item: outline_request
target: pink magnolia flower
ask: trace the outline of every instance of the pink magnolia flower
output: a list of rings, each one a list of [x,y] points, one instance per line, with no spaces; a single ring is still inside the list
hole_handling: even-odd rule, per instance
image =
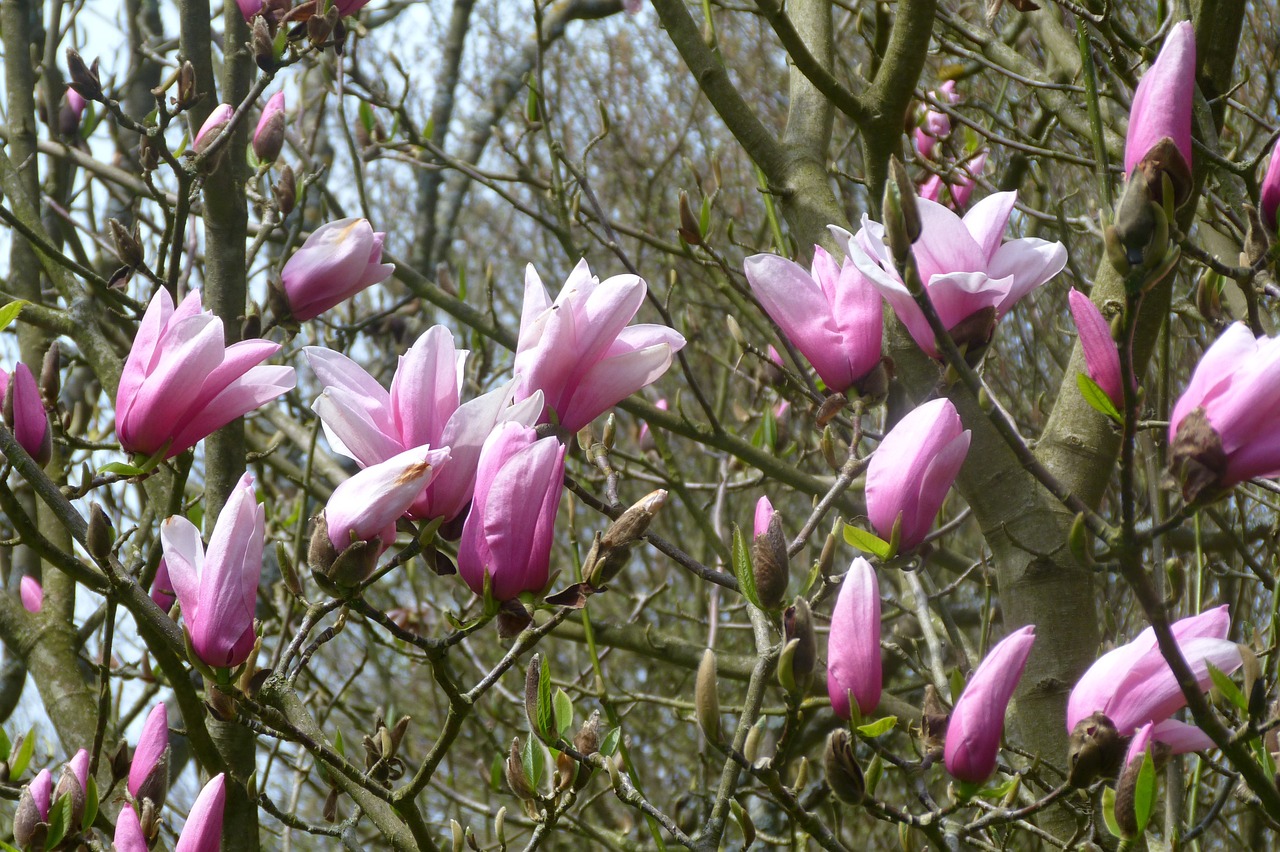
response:
[[[925,182],[920,185],[918,192],[918,198],[925,199],[937,203],[941,203],[942,190],[945,185],[940,175],[936,174],[932,174]]]
[[[515,358],[516,398],[522,401],[541,389],[548,409],[555,412],[561,426],[574,433],[618,402],[661,377],[686,341],[679,333],[663,325],[641,324],[628,326],[644,300],[648,285],[635,275],[619,275],[600,282],[583,260],[576,266],[553,303],[532,265],[527,266],[521,324]]]
[[[766,534],[771,519],[774,514],[773,506],[767,496],[761,496],[758,500],[755,509],[753,521],[753,535],[757,538]]]
[[[264,550],[265,508],[256,501],[252,475],[246,473],[233,490],[216,521],[206,554],[198,529],[186,517],[174,516],[164,521],[161,528],[161,542],[171,581],[179,602],[194,651],[206,665],[217,667],[235,667],[245,662],[253,650],[255,638],[253,621]]]
[[[161,558],[149,592],[150,599],[161,609],[167,613],[172,607],[176,600],[176,596],[165,559]]]
[[[11,375],[0,369],[0,395],[3,399],[3,409],[5,424],[10,429],[19,445],[41,466],[47,464],[52,455],[52,432],[37,383],[29,367],[24,363],[19,362]]]
[[[427,487],[436,472],[450,457],[450,448],[420,445],[364,469],[338,486],[331,496],[324,511],[329,538],[338,554],[354,542],[378,540],[377,554],[394,544],[396,521],[407,512]]]
[[[168,788],[168,728],[166,708],[164,702],[158,702],[152,709],[144,723],[131,763],[127,781],[128,792],[136,799],[148,798],[158,807],[163,804]]]
[[[842,582],[832,614],[828,646],[827,688],[833,710],[840,718],[847,719],[851,716],[850,698],[856,702],[862,715],[872,714],[879,705],[882,689],[882,667],[880,649],[881,607],[877,576],[871,564],[864,558],[856,557]]]
[[[1274,232],[1277,230],[1277,213],[1280,208],[1280,156],[1276,156],[1278,147],[1273,149],[1265,175],[1261,185],[1260,203],[1262,219],[1265,226]]]
[[[125,451],[151,456],[167,446],[166,458],[173,457],[225,425],[294,387],[295,375],[292,366],[257,366],[281,348],[278,344],[263,340],[249,340],[225,346],[222,320],[209,311],[202,311],[199,291],[192,291],[175,310],[168,292],[161,287],[153,297],[141,323],[122,372],[116,397],[116,434]]]
[[[126,804],[118,814],[113,840],[116,852],[148,852],[147,842],[136,812],[131,804]]]
[[[1173,407],[1168,434],[1171,448],[1171,464],[1182,473],[1184,497],[1191,502],[1203,493],[1212,495],[1250,478],[1280,476],[1280,431],[1274,427],[1280,415],[1280,337],[1255,338],[1247,326],[1236,322],[1204,354],[1184,392]]]
[[[1196,55],[1195,34],[1191,22],[1183,21],[1171,29],[1155,61],[1142,77],[1134,94],[1126,139],[1124,166],[1126,175],[1131,175],[1163,139],[1170,138],[1183,161],[1179,168],[1189,178],[1192,161],[1192,114],[1195,92]]]
[[[58,781],[53,790],[52,799],[55,803],[64,796],[70,796],[71,825],[78,825],[86,807],[88,777],[89,773],[90,757],[87,749],[80,749],[63,768]]]
[[[281,275],[284,291],[294,318],[303,322],[316,317],[371,286],[387,279],[395,270],[392,264],[381,262],[385,232],[375,232],[366,218],[347,218],[325,224],[312,233],[284,265]]]
[[[63,103],[59,111],[58,122],[59,132],[64,136],[72,136],[76,134],[87,105],[85,98],[74,89],[68,87]]]
[[[37,613],[41,611],[43,604],[43,591],[41,583],[36,578],[25,574],[20,581],[20,596],[23,607],[30,613]]]
[[[77,120],[82,116],[87,106],[87,101],[79,92],[72,88],[68,87],[66,92],[65,99],[66,104],[71,111],[75,114]]]
[[[51,772],[46,768],[41,770],[29,784],[23,787],[14,816],[13,832],[16,843],[21,847],[26,847],[34,838],[40,825],[47,822],[50,810],[53,803],[53,782]]]
[[[176,845],[175,852],[219,852],[221,844],[226,795],[225,786],[225,776],[220,773],[207,783],[198,796],[189,813]]]
[[[334,5],[342,16],[348,16],[356,14],[370,2],[370,0],[334,0]]]
[[[1159,648],[1152,628],[1147,628],[1132,641],[1105,654],[1087,670],[1074,687],[1069,698],[1066,723],[1068,731],[1096,712],[1101,712],[1110,720],[1122,737],[1130,735],[1146,723],[1153,723],[1153,737],[1183,752],[1213,747],[1212,741],[1196,727],[1168,718],[1185,705],[1185,698]],[[1228,607],[1224,605],[1198,615],[1182,619],[1171,625],[1172,632],[1199,685],[1206,690],[1213,684],[1207,669],[1209,663],[1224,672],[1231,673],[1243,665],[1239,647],[1226,638],[1230,628]]]
[[[517,597],[523,591],[541,591],[547,584],[555,520],[562,494],[565,449],[553,436],[539,440],[534,430],[510,421],[497,427],[485,442],[480,455],[473,503],[464,525],[458,548],[458,574],[477,595],[483,594],[486,574],[490,579],[492,597],[504,601]]]
[[[989,777],[995,768],[1004,726],[1004,719],[1007,706],[1022,675],[1035,639],[1034,626],[1026,626],[1012,633],[992,648],[973,674],[955,705],[948,724],[945,743],[944,760],[948,772],[959,780],[971,783],[981,783]]]
[[[261,161],[271,164],[278,158],[284,143],[286,122],[285,111],[285,94],[281,90],[269,98],[264,108],[252,138],[252,146],[256,157]]]
[[[883,326],[882,310],[876,288],[847,260],[840,266],[821,246],[816,246],[810,272],[788,259],[773,254],[759,254],[746,258],[744,265],[747,278],[757,299],[786,336],[807,358],[830,391],[843,392],[867,377],[880,364]]]
[[[513,382],[464,403],[460,403],[464,362],[469,352],[456,349],[452,333],[442,325],[428,329],[401,358],[389,392],[354,362],[339,353],[318,346],[303,349],[324,390],[313,405],[332,448],[367,468],[417,446],[449,447],[450,453],[407,513],[413,519],[442,518],[448,522],[464,513],[474,490],[476,467],[483,443],[497,424],[508,420],[532,426],[542,413],[542,393],[511,406]]]
[[[1004,316],[1021,298],[1057,274],[1066,264],[1066,248],[1060,243],[1031,238],[1001,241],[1016,200],[1016,192],[993,193],[972,206],[963,218],[941,205],[923,198],[917,201],[923,232],[913,247],[920,276],[942,324],[956,336],[957,343],[987,343],[997,320]],[[864,215],[862,227],[856,236],[833,225],[831,231],[843,245],[857,269],[877,287],[917,343],[930,357],[940,356],[928,322],[899,275],[885,240],[884,226]],[[976,327],[967,329],[960,325],[967,320]]]
[[[922,157],[932,158],[938,141],[947,137],[952,130],[949,115],[929,107],[926,111],[922,124],[915,131],[916,148]],[[953,79],[942,83],[938,90],[930,93],[935,100],[954,105],[960,98],[955,91],[956,84]]]
[[[1078,331],[1080,344],[1085,358],[1088,376],[1101,388],[1118,408],[1122,408],[1123,396],[1123,386],[1119,353],[1116,344],[1111,335],[1110,327],[1098,308],[1086,295],[1073,288],[1069,292],[1069,305]]]
[[[235,111],[233,106],[229,104],[219,104],[210,114],[196,133],[192,143],[192,148],[197,154],[202,153],[219,137],[224,129],[228,126]]]
[[[869,521],[880,537],[890,541],[897,525],[899,552],[909,552],[923,542],[966,457],[970,441],[970,431],[965,429],[954,406],[948,399],[940,398],[921,405],[901,419],[884,438],[869,462],[866,475],[866,502]]]

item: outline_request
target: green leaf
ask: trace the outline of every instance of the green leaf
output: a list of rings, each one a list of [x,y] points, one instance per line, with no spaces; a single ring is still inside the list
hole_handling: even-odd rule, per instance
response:
[[[1215,689],[1225,698],[1243,712],[1248,714],[1248,702],[1239,687],[1231,680],[1229,676],[1210,663],[1206,662],[1207,668]]]
[[[556,688],[554,698],[554,710],[555,726],[560,737],[568,739],[574,720],[574,708],[571,700],[562,688]]]
[[[375,127],[375,120],[371,106],[366,101],[360,101],[358,109],[358,117],[361,124],[367,133],[372,135]]]
[[[763,609],[759,600],[755,585],[754,574],[751,561],[749,548],[745,537],[738,525],[734,524],[732,530],[732,560],[735,576],[738,582],[740,591],[751,604],[758,609]]]
[[[528,737],[522,747],[521,761],[526,774],[535,790],[540,790],[542,779],[545,773],[546,763],[546,756],[539,740],[535,737]]]
[[[765,412],[762,422],[762,435],[764,447],[770,450],[776,448],[778,441],[778,435],[777,422],[772,409],[768,408]]]
[[[550,672],[550,666],[544,659],[539,669],[539,677],[537,699],[537,717],[536,722],[538,730],[535,732],[540,738],[548,740],[554,738],[556,731]]]
[[[1077,373],[1077,383],[1082,395],[1087,403],[1096,410],[1116,422],[1123,424],[1123,416],[1105,391],[1090,377],[1083,373]]]
[[[951,700],[953,707],[963,690],[965,683],[965,679],[959,669],[952,669],[949,679],[949,689]]]
[[[49,827],[44,846],[45,851],[56,849],[66,836],[70,828],[71,816],[71,798],[70,793],[65,793],[57,799],[50,809],[47,819]]]
[[[95,777],[90,774],[87,778],[86,788],[85,807],[81,827],[81,831],[88,831],[96,819],[99,807],[99,794]]]
[[[700,236],[704,238],[709,234],[711,208],[711,201],[709,196],[704,196],[701,207],[699,221],[699,226]]]
[[[11,754],[12,744],[9,739],[6,732],[0,727],[0,755],[6,758]]]
[[[601,754],[607,757],[611,757],[616,753],[620,743],[621,727],[615,727],[608,731],[602,740],[599,750]]]
[[[502,754],[497,754],[491,763],[490,770],[490,781],[491,791],[495,793],[501,793],[504,786],[503,781],[505,774],[505,763],[506,757]]]
[[[966,802],[981,792],[981,785],[977,783],[955,780],[954,782],[954,788],[957,799],[961,802]]]
[[[1144,753],[1142,766],[1139,771],[1134,793],[1134,808],[1138,834],[1142,834],[1145,830],[1151,815],[1154,805],[1156,788],[1155,769],[1150,749]]]
[[[1020,782],[1019,776],[1015,776],[998,785],[984,788],[977,793],[980,797],[991,800],[1000,800],[1009,795]]]
[[[24,851],[0,839],[0,852],[22,852]]]
[[[869,532],[852,525],[845,524],[843,534],[846,542],[852,546],[862,551],[873,555],[881,559],[888,559],[892,555],[890,543]]]
[[[335,730],[334,743],[334,748],[337,753],[345,758],[345,745],[340,727]]]
[[[0,307],[0,330],[6,329],[19,315],[22,310],[29,302],[19,299],[17,299]]]
[[[881,736],[891,730],[896,724],[898,720],[896,716],[888,716],[873,722],[862,725],[857,728],[858,733],[866,738],[871,739]]]
[[[132,477],[141,475],[145,472],[139,467],[129,464],[121,462],[109,462],[99,469],[99,473],[107,473],[114,474],[125,477]]]
[[[869,764],[865,773],[865,782],[866,792],[868,796],[874,796],[878,784],[883,776],[884,766],[883,760],[879,754],[875,754]]]
[[[15,745],[16,754],[12,757],[10,777],[15,779],[21,777],[29,765],[34,752],[34,729],[30,729]]]
[[[1109,786],[1104,788],[1102,796],[1102,812],[1105,824],[1109,832],[1114,836],[1118,838],[1124,839],[1125,837],[1119,826],[1115,816],[1115,804],[1116,794],[1114,788]]]

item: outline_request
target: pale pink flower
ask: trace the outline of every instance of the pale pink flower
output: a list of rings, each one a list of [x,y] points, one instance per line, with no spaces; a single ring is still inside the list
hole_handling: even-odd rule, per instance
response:
[[[218,774],[205,785],[198,796],[190,811],[175,847],[175,852],[219,852],[221,844],[226,795],[224,774]]]
[[[1196,85],[1196,50],[1194,29],[1190,21],[1183,21],[1172,27],[1156,59],[1140,80],[1132,102],[1126,139],[1124,165],[1126,175],[1130,175],[1163,138],[1170,138],[1184,162],[1185,172],[1189,177],[1192,161],[1192,116]]]
[[[1035,639],[1034,626],[1026,626],[1012,633],[992,648],[973,674],[956,703],[949,720],[945,740],[944,761],[948,772],[959,780],[971,783],[980,783],[986,780],[995,769],[1004,727],[1004,719],[1008,704],[1023,673]]]
[[[332,545],[338,554],[356,541],[378,541],[377,552],[381,553],[394,544],[396,521],[406,513],[428,486],[436,472],[450,458],[450,448],[444,447],[434,449],[426,444],[414,447],[364,469],[338,486],[330,497],[323,513]]]
[[[20,596],[24,609],[31,613],[37,613],[41,611],[43,604],[43,591],[41,583],[34,576],[24,575],[20,581]]]
[[[394,271],[393,264],[381,262],[385,232],[375,232],[366,218],[347,218],[325,224],[312,233],[284,265],[280,276],[293,318],[304,322],[316,317],[371,286],[388,278]]]
[[[1104,392],[1118,408],[1122,408],[1123,398],[1123,383],[1121,375],[1121,365],[1117,346],[1111,335],[1110,327],[1098,308],[1086,295],[1073,288],[1069,293],[1069,306],[1078,331],[1080,344],[1086,361],[1087,374]]]
[[[850,718],[852,710],[850,699],[856,702],[862,715],[872,714],[879,705],[882,689],[882,667],[880,649],[881,606],[877,576],[871,564],[864,558],[856,557],[842,582],[832,614],[827,657],[827,688],[833,711],[844,720]]]

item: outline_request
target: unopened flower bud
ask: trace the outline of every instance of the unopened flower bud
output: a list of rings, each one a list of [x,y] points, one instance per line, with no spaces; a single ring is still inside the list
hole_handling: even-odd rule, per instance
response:
[[[540,724],[539,719],[539,697],[542,662],[539,654],[534,654],[530,660],[526,672],[525,690],[524,695],[525,709],[530,728],[539,738],[546,739],[554,735],[554,720],[550,720],[550,725]]]
[[[268,100],[252,137],[252,145],[255,156],[263,163],[272,164],[279,156],[285,140],[286,125],[285,116],[285,99],[284,92],[277,92]]]
[[[143,250],[136,236],[132,234],[117,220],[113,218],[108,220],[110,235],[117,255],[123,264],[131,269],[135,268],[143,264],[145,258]]]
[[[40,386],[41,396],[46,408],[51,410],[56,408],[59,400],[61,384],[60,377],[60,346],[57,340],[54,340],[46,352],[42,365],[40,380]]]
[[[75,827],[80,825],[86,805],[88,769],[90,760],[87,750],[81,749],[64,767],[53,793],[52,801],[56,802],[65,795],[70,796],[70,824]]]
[[[88,101],[102,101],[104,96],[99,75],[98,62],[96,58],[91,66],[87,66],[79,53],[73,49],[67,48],[66,53],[68,71],[71,81],[70,86]]]
[[[574,748],[582,754],[589,756],[597,752],[600,744],[600,711],[596,709],[580,728],[573,741]]]
[[[326,576],[334,562],[338,558],[338,554],[329,537],[327,524],[323,513],[313,519],[313,531],[308,550],[308,566]]]
[[[942,758],[949,717],[949,712],[943,703],[937,690],[931,683],[925,686],[925,696],[922,708],[920,727],[921,750],[926,755],[935,760]]]
[[[516,796],[523,801],[529,801],[535,799],[537,795],[523,767],[521,756],[521,743],[519,737],[514,737],[505,764],[505,775],[509,787]]]
[[[890,180],[896,185],[898,196],[901,200],[902,212],[902,222],[907,239],[912,243],[919,239],[922,231],[922,226],[917,204],[915,187],[908,174],[902,162],[894,155],[890,160]]]
[[[763,532],[757,532],[752,545],[752,566],[758,599],[764,608],[775,611],[785,598],[789,577],[789,558],[786,539],[782,531],[780,513],[770,511],[768,520]]]
[[[700,221],[693,213],[690,207],[687,192],[681,191],[679,195],[679,216],[680,224],[678,228],[678,234],[689,246],[699,246],[703,244],[703,236],[701,232]]]
[[[175,106],[180,111],[190,107],[199,99],[199,93],[196,81],[196,75],[194,65],[187,59],[179,68],[176,102]]]
[[[94,559],[101,563],[107,561],[111,554],[113,542],[112,524],[98,503],[93,503],[90,508],[90,515],[86,533],[86,548]]]
[[[783,618],[784,635],[788,642],[797,642],[792,662],[793,675],[802,687],[807,687],[807,681],[813,674],[816,663],[816,640],[811,610],[806,598],[797,595],[793,604],[784,611]]]
[[[763,735],[765,730],[764,719],[760,718],[752,727],[749,731],[743,747],[743,756],[749,764],[754,764],[758,758],[763,740]]]
[[[721,736],[720,719],[720,707],[718,693],[715,651],[709,648],[705,650],[698,668],[695,683],[695,712],[698,723],[704,735],[709,741],[718,742]]]
[[[261,70],[269,73],[275,71],[277,66],[275,53],[274,40],[271,33],[271,29],[264,16],[258,15],[252,21],[250,45],[256,63]]]
[[[859,804],[864,800],[866,792],[865,781],[861,767],[857,763],[853,744],[847,730],[841,728],[830,732],[823,757],[823,762],[827,783],[838,800],[846,804],[853,805]]]
[[[14,814],[13,829],[14,839],[18,846],[25,848],[41,848],[44,844],[44,838],[49,826],[47,820],[53,802],[52,791],[52,778],[48,769],[40,771],[32,781],[22,789],[17,808]]]
[[[295,172],[287,165],[281,169],[279,181],[272,187],[276,202],[281,217],[287,217],[293,210],[296,204],[297,196]]]

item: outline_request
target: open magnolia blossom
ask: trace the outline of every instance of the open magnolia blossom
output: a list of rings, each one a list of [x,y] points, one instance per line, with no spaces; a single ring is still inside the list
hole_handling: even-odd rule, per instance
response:
[[[1255,338],[1246,324],[1236,322],[1219,337],[1200,360],[1185,391],[1174,405],[1169,423],[1170,467],[1180,483],[1185,499],[1192,502],[1204,497],[1210,499],[1239,483],[1252,478],[1280,476],[1280,429],[1275,428],[1280,416],[1280,337]]]
[[[628,325],[643,303],[648,288],[644,280],[634,275],[621,275],[602,280],[592,275],[585,259],[578,263],[553,302],[532,264],[527,267],[521,323],[515,358],[516,400],[528,399],[540,390],[544,396],[548,417],[553,411],[561,427],[574,433],[624,398],[659,379],[668,369],[675,353],[686,344],[682,335],[667,326],[652,324]]]
[[[400,359],[389,393],[355,362],[340,353],[320,347],[308,347],[303,351],[325,390],[313,404],[332,449],[366,467],[383,462],[407,450],[424,445],[449,448],[448,460],[441,459],[427,486],[409,508],[408,517],[416,519],[440,518],[447,522],[461,516],[471,499],[481,446],[497,424],[510,421],[532,426],[542,414],[541,392],[512,405],[513,381],[462,403],[463,368],[469,351],[456,349],[452,331],[440,324],[425,331]]]
[[[1152,736],[1181,752],[1211,748],[1214,742],[1197,728],[1169,717],[1185,705],[1186,700],[1159,648],[1153,628],[1147,628],[1132,641],[1105,654],[1080,678],[1070,695],[1067,711],[1067,728],[1070,732],[1096,712],[1105,716],[1121,737],[1129,736],[1146,723],[1153,723]],[[1230,630],[1230,617],[1227,606],[1223,605],[1196,616],[1182,619],[1171,625],[1171,630],[1200,687],[1207,690],[1211,685],[1209,664],[1228,674],[1243,665],[1238,645],[1225,638]]]
[[[982,346],[989,342],[995,325],[1022,298],[1057,274],[1066,264],[1067,252],[1064,244],[1031,237],[1002,241],[1017,196],[1016,192],[995,193],[974,204],[963,218],[944,206],[924,198],[916,199],[921,226],[920,237],[912,246],[920,277],[935,311],[958,345]],[[886,239],[884,227],[864,214],[861,228],[856,235],[834,225],[830,229],[859,271],[875,285],[921,349],[932,357],[941,357],[932,330],[897,270]]]
[[[789,259],[774,254],[756,254],[744,260],[745,273],[757,299],[786,336],[806,357],[831,392],[843,392],[865,380],[881,363],[883,320],[880,299],[874,287],[847,259],[841,266],[820,246],[815,246],[811,270],[807,271]]]

